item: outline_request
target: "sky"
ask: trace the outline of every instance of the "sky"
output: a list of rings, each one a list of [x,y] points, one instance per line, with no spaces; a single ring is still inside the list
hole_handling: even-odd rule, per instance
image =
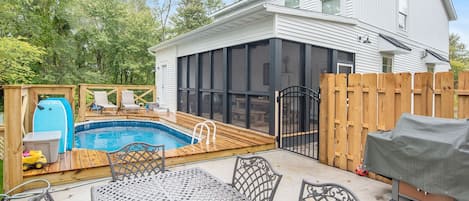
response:
[[[469,0],[453,0],[453,3],[455,7],[457,13],[458,19],[455,21],[450,22],[450,33],[454,33],[458,34],[461,38],[461,42],[465,43],[467,47],[468,45],[469,47]]]

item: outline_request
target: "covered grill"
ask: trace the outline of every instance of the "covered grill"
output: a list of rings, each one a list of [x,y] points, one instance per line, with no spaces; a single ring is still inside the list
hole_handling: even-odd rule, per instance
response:
[[[398,180],[403,181],[432,194],[446,195],[462,201],[465,200],[469,201],[469,121],[465,120],[460,120],[436,118],[403,114],[397,124],[394,130],[390,131],[370,133],[367,138],[364,165],[370,171]]]

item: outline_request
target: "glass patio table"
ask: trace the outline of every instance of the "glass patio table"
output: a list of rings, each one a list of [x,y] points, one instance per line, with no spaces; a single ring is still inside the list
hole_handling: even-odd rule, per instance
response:
[[[156,201],[243,201],[250,200],[229,185],[221,181],[216,177],[201,169],[197,168],[191,168],[191,169],[169,172],[162,174],[120,181],[112,182],[108,184],[100,186],[93,186],[91,189],[91,199],[94,201],[117,201],[121,200]]]

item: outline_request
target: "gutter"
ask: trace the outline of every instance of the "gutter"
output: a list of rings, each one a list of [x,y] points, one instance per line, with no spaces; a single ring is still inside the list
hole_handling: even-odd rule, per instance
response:
[[[447,15],[450,21],[454,21],[457,20],[458,17],[453,3],[452,0],[442,0],[443,2],[443,4],[447,13]]]

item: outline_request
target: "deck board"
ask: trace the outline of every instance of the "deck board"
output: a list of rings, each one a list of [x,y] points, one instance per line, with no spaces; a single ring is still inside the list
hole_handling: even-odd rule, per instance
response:
[[[166,165],[171,165],[233,155],[265,150],[276,148],[274,137],[248,130],[216,122],[217,126],[217,134],[216,141],[206,145],[204,140],[192,145],[188,145],[180,148],[165,151],[166,161]],[[59,155],[58,162],[49,165],[42,169],[35,169],[22,172],[24,179],[44,178],[48,179],[54,184],[68,183],[79,180],[104,177],[110,176],[110,170],[108,166],[108,160],[105,152],[101,151],[82,149],[75,149]],[[200,122],[201,118],[188,115],[181,115],[168,115],[164,116],[163,120],[168,123],[172,123],[187,131],[191,130],[193,126],[196,122]],[[133,116],[136,118],[142,118],[146,116]],[[151,119],[155,118],[154,114],[151,114]]]

